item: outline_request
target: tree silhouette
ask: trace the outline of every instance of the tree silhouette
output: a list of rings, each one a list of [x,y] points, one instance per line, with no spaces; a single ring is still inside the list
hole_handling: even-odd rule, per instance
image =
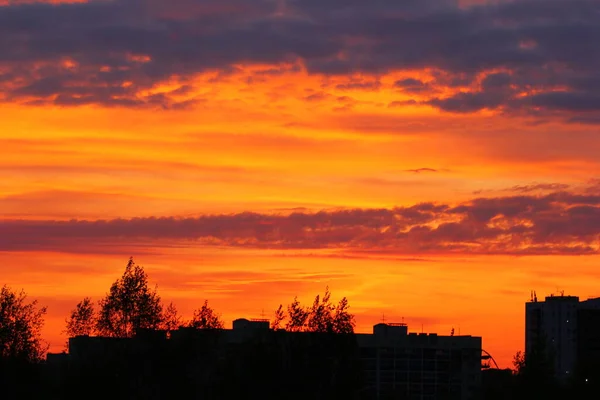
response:
[[[289,305],[287,311],[289,320],[286,325],[286,330],[293,332],[299,332],[305,330],[305,326],[309,315],[309,311],[303,308],[297,298],[296,296],[293,302]]]
[[[516,351],[518,352],[514,355],[512,363],[514,368],[514,374],[517,375],[523,374],[525,370],[525,357],[523,352],[521,351]]]
[[[37,308],[38,304],[37,299],[28,304],[26,292],[22,291],[19,293],[14,292],[6,285],[0,290],[0,359],[16,360],[28,362],[38,362],[42,360],[49,346],[48,344],[44,343],[41,337],[41,331],[44,324],[44,317],[47,311],[46,307]]]
[[[70,316],[66,321],[66,328],[65,332],[68,337],[83,336],[91,335],[95,333],[97,321],[94,306],[90,298],[86,297],[80,302],[76,306],[71,312]]]
[[[333,319],[333,331],[336,333],[354,333],[355,321],[354,315],[349,312],[349,303],[346,297],[343,297],[337,305]]]
[[[162,318],[161,329],[171,332],[176,330],[183,325],[181,317],[178,313],[177,309],[173,303],[171,302],[167,308],[164,311]]]
[[[349,312],[349,303],[346,297],[342,298],[336,306],[331,303],[331,293],[328,286],[323,297],[316,296],[311,308],[304,308],[299,302],[297,296],[287,309],[287,314],[288,320],[286,326],[286,330],[293,332],[316,332],[323,333],[327,332],[334,333],[354,333],[355,322],[354,315]],[[283,314],[282,306],[280,306],[275,315],[275,320],[271,326],[280,326],[285,317]]]
[[[220,318],[211,307],[208,306],[208,302],[206,299],[203,305],[200,309],[194,311],[193,318],[189,325],[197,329],[224,329],[224,323],[220,319]]]
[[[272,323],[271,324],[271,329],[276,330],[281,329],[282,327],[283,322],[285,319],[285,313],[283,309],[283,306],[280,304],[278,308],[275,312],[275,315]]]
[[[334,329],[334,319],[332,313],[336,307],[332,305],[330,301],[331,294],[328,286],[323,297],[321,300],[319,295],[316,296],[309,314],[307,324],[307,330],[313,332],[332,332]]]
[[[122,276],[122,277],[113,283],[108,294],[100,302],[100,310],[97,325],[97,329],[100,334],[111,337],[133,337],[137,328],[150,328],[155,329],[159,327],[162,321],[162,307],[160,298],[155,289],[151,291],[148,286],[148,277],[143,268],[136,264],[131,257]]]

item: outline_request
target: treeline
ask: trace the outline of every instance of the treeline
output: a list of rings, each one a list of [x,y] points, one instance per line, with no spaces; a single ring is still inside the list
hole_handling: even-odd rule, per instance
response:
[[[118,342],[118,352],[108,346],[99,357],[55,366],[50,370],[42,362],[49,347],[40,336],[47,310],[35,301],[28,302],[25,292],[16,293],[4,286],[0,295],[0,384],[4,389],[5,398],[67,398],[95,387],[94,394],[104,398],[118,392],[122,398],[170,398],[174,395],[205,399],[232,398],[275,390],[290,393],[287,398],[311,398],[316,394],[347,398],[360,390],[361,372],[354,333],[355,322],[346,297],[333,304],[328,287],[323,296],[317,295],[312,305],[302,306],[296,297],[286,308],[281,304],[272,317],[271,330],[247,343],[235,345],[228,344],[223,332],[224,324],[220,315],[205,300],[188,321],[182,317],[173,303],[164,304],[156,287],[150,287],[147,273],[130,258],[122,275],[112,284],[104,297],[95,303],[88,297],[81,300],[67,316],[65,332],[68,337],[97,336],[112,338],[136,338],[131,342]],[[182,327],[193,328],[183,331],[183,339],[162,341],[146,335],[139,336],[135,333],[162,330],[172,333]],[[288,336],[282,330],[313,334]]]
[[[148,282],[148,276],[142,267],[136,264],[131,257],[122,276],[112,284],[106,296],[99,301],[97,310],[90,298],[84,298],[71,312],[67,320],[66,331],[67,336],[72,337],[83,335],[96,335],[108,337],[132,337],[138,328],[172,331],[184,326],[199,329],[224,329],[224,323],[214,309],[210,307],[206,299],[200,308],[194,311],[192,319],[185,322],[178,312],[176,306],[172,303],[165,307],[156,289],[150,289]],[[331,294],[327,288],[323,297],[317,295],[311,308],[302,306],[296,297],[285,311],[282,304],[275,312],[271,327],[275,329],[284,329],[291,331],[353,333],[355,325],[354,317],[349,311],[349,302],[344,296],[336,306],[330,301]]]
[[[133,337],[138,329],[153,329],[171,331],[175,330],[182,326],[194,327],[200,329],[224,329],[224,324],[219,315],[209,306],[207,301],[198,309],[194,311],[192,319],[188,321],[184,321],[173,303],[164,305],[156,287],[150,288],[147,274],[142,266],[137,265],[131,257],[122,276],[112,284],[107,294],[95,305],[89,297],[85,298],[74,307],[67,319],[65,332],[68,337],[85,336],[98,336],[120,338],[128,338]]]
[[[98,336],[120,338],[132,338],[138,329],[153,329],[171,332],[182,327],[190,327],[198,329],[224,329],[224,323],[218,313],[205,300],[201,307],[195,310],[191,319],[185,320],[179,313],[174,303],[164,305],[156,287],[150,288],[148,276],[143,267],[130,258],[121,277],[114,282],[105,296],[96,305],[88,296],[79,302],[67,317],[64,333],[69,337],[84,336]],[[40,336],[48,308],[39,306],[37,300],[28,303],[25,291],[17,293],[5,285],[0,293],[0,358],[36,362],[43,361],[49,346]],[[271,326],[274,330],[283,329],[290,331],[345,333],[354,333],[355,317],[350,313],[348,300],[344,297],[336,304],[331,303],[331,292],[327,287],[324,296],[317,295],[312,305],[306,307],[300,304],[297,297],[285,309],[281,304],[273,316]]]

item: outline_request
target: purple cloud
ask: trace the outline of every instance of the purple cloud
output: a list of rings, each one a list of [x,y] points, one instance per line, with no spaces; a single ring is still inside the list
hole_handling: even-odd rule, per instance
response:
[[[351,251],[377,251],[408,255],[461,253],[470,254],[597,254],[600,235],[600,194],[581,194],[564,191],[557,191],[542,196],[526,195],[488,198],[482,197],[456,205],[429,203],[386,209],[325,210],[317,213],[295,212],[284,214],[245,213],[226,215],[209,215],[196,218],[142,218],[89,221],[85,220],[49,221],[5,220],[0,222],[0,250],[7,251],[29,250],[46,250],[71,251],[78,248],[102,252],[109,247],[176,245],[180,246],[211,245],[234,247],[289,249],[337,249]]]
[[[596,44],[600,38],[600,3],[595,0],[526,0],[462,7],[452,0],[404,1],[384,0],[375,2],[298,0],[282,3],[266,0],[247,2],[236,0],[170,1],[168,7],[156,0],[117,0],[55,5],[38,3],[0,6],[0,101],[28,101],[34,104],[52,103],[69,106],[97,103],[108,106],[182,108],[206,99],[183,99],[178,96],[189,89],[191,78],[197,73],[217,70],[224,74],[235,72],[240,64],[294,65],[297,72],[300,65],[311,74],[338,75],[364,74],[379,75],[390,71],[424,69],[433,70],[434,80],[426,84],[416,79],[397,81],[396,87],[409,92],[428,92],[427,88],[461,88],[458,93],[431,98],[425,103],[449,112],[471,112],[490,108],[507,113],[560,116],[577,123],[592,122],[600,107],[600,49]],[[150,95],[139,94],[163,81],[176,82],[181,86],[172,92]],[[378,89],[380,85],[372,83],[352,83],[339,89]]]

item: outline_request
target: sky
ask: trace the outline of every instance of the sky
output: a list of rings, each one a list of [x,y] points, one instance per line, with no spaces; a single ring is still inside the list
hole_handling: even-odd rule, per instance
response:
[[[98,301],[120,275],[131,256],[144,267],[164,300],[174,302],[186,318],[207,299],[228,323],[237,317],[270,317],[280,303],[287,304],[296,296],[307,305],[328,286],[335,301],[347,295],[361,333],[382,320],[408,323],[409,331],[482,335],[484,346],[504,368],[524,345],[524,304],[535,289],[539,297],[562,291],[585,298],[598,296],[600,217],[600,0],[457,1],[453,0],[129,0],[39,1],[0,0],[0,281],[49,307],[44,334],[54,352],[62,349],[66,339],[62,333],[69,310],[86,295]]]

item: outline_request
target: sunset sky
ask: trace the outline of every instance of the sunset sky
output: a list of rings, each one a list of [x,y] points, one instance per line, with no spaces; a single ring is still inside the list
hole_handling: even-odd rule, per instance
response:
[[[503,1],[411,0],[135,0],[48,1],[0,0],[0,281],[49,306],[44,335],[56,352],[64,348],[63,323],[70,309],[86,295],[98,300],[121,274],[130,256],[144,267],[165,301],[174,301],[186,318],[207,298],[228,324],[235,318],[271,316],[280,303],[288,304],[296,294],[306,305],[329,284],[334,301],[347,295],[361,333],[382,320],[408,323],[411,331],[478,335],[503,368],[511,366],[512,355],[524,346],[524,304],[534,289],[540,297],[561,291],[584,298],[600,295],[600,45],[600,0],[525,0]]]

